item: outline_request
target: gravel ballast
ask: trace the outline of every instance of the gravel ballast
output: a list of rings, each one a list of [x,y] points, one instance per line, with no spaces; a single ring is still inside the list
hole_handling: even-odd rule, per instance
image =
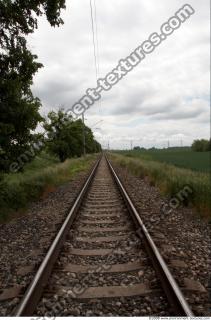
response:
[[[137,209],[177,282],[181,287],[186,298],[196,315],[201,316],[210,316],[209,286],[210,288],[209,276],[211,260],[210,248],[210,225],[200,219],[192,209],[181,207],[173,210],[168,214],[164,214],[162,210],[164,204],[168,203],[168,199],[161,196],[158,188],[150,185],[147,178],[142,179],[134,176],[118,165],[113,163],[115,169],[127,190]],[[19,286],[21,295],[32,280],[49,247],[57,233],[73,202],[87,176],[88,171],[76,175],[71,182],[59,187],[56,191],[52,192],[44,199],[32,204],[26,215],[16,219],[7,224],[0,224],[0,296],[3,290]],[[40,302],[37,315],[62,316],[105,316],[120,315],[125,316],[156,315],[163,316],[168,315],[168,305],[162,294],[157,296],[153,296],[113,299],[103,302],[99,299],[93,299],[88,302],[83,301],[75,302],[68,293],[62,296],[56,295],[47,298],[43,297]],[[66,257],[65,252],[75,246],[84,249],[110,248],[116,248],[115,241],[110,244],[105,242],[100,248],[98,244],[87,243],[77,240],[73,246],[70,240],[74,237],[89,237],[90,233],[79,229],[69,234],[69,239],[57,262],[57,267],[68,263],[96,265],[134,262],[138,259],[148,259],[145,253],[137,244],[128,237],[127,241],[122,240],[119,250],[113,254],[103,257],[92,256],[84,257],[70,254]],[[143,274],[132,272],[115,277],[111,274],[100,274],[100,278],[94,275],[88,280],[88,285],[103,286],[107,284],[118,285],[125,279],[133,283],[139,282],[142,278],[155,288],[160,286],[153,282],[154,272],[150,267],[149,270],[143,269]],[[0,301],[0,316],[10,315],[15,306],[19,303],[19,298]],[[71,273],[63,278],[64,284],[68,283],[81,282],[82,276]],[[108,231],[108,235],[124,235],[126,231]],[[93,219],[95,227],[104,226],[102,221]],[[90,234],[94,236],[105,236],[103,232],[97,231]],[[89,213],[85,208],[84,219],[90,220]],[[54,278],[56,285],[62,285],[60,278]],[[79,220],[75,219],[75,227],[79,225]],[[125,246],[132,250],[124,250]],[[125,225],[121,221],[119,225]]]
[[[184,278],[191,280],[185,282],[193,287],[195,282],[201,284],[201,291],[189,290],[185,290],[184,293],[194,312],[198,315],[210,316],[211,312],[210,295],[211,246],[211,231],[210,224],[200,218],[193,208],[181,207],[174,209],[168,214],[163,213],[162,209],[165,204],[169,205],[169,199],[162,197],[158,188],[150,184],[148,178],[139,178],[130,173],[127,169],[122,167],[116,163],[112,162],[115,170],[119,176],[136,207],[143,221],[150,232],[172,273],[180,285],[184,287]],[[173,265],[175,260],[180,261],[181,267]]]
[[[49,247],[57,233],[69,210],[88,175],[94,162],[92,162],[91,166],[86,170],[77,174],[67,183],[59,187],[54,191],[48,194],[46,198],[32,204],[28,210],[23,216],[13,220],[6,224],[0,224],[0,289],[0,296],[4,289],[14,288],[20,285],[22,294],[33,278]],[[0,316],[10,315],[12,310],[19,301],[18,297],[5,301],[0,301]]]

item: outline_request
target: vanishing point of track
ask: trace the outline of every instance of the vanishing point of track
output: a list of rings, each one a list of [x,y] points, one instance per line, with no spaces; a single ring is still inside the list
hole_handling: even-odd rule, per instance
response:
[[[102,156],[96,163],[75,202],[30,285],[20,303],[14,312],[14,316],[49,315],[65,316],[78,315],[157,315],[194,316],[179,288],[142,221],[126,191],[106,156]]]

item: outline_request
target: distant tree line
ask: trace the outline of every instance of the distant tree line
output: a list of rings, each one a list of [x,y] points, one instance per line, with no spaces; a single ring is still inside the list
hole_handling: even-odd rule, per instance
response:
[[[134,145],[133,150],[142,151],[147,149],[144,148],[139,146],[135,146]]]
[[[196,139],[198,140],[194,140],[191,146],[192,147],[172,147],[168,148],[168,150],[172,149],[185,149],[190,148],[193,150],[191,151],[202,152],[211,151],[211,138],[210,140],[202,139]],[[159,147],[158,149],[153,147],[148,149],[138,146],[136,146],[132,149],[138,151],[142,151],[151,150],[151,151],[155,150],[159,150]]]
[[[199,140],[194,140],[194,142],[193,142],[191,147],[193,151],[200,152],[211,151],[211,138],[210,140],[202,139],[197,139]]]

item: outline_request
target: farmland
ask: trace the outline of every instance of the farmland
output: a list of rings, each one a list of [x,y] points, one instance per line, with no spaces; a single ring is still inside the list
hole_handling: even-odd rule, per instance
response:
[[[200,172],[204,172],[206,173],[210,172],[210,152],[196,152],[192,151],[190,147],[180,147],[176,148],[160,149],[140,150],[122,151],[117,152],[129,157],[140,158],[144,160],[152,160],[160,162],[165,163],[171,164],[177,167],[189,169]]]

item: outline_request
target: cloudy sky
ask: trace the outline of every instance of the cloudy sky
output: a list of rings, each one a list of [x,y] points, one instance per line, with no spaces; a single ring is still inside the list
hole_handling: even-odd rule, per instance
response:
[[[96,137],[103,145],[107,145],[109,140],[110,148],[129,148],[131,144],[149,147],[153,146],[166,147],[169,139],[170,145],[189,145],[195,138],[208,138],[210,117],[209,102],[209,0],[192,0],[188,2],[195,10],[195,13],[166,39],[131,72],[108,92],[103,93],[101,101],[90,108],[85,115],[87,125],[93,127]],[[43,106],[41,112],[45,115],[51,110],[57,110],[60,105],[68,109],[83,96],[87,88],[96,87],[95,66],[94,61],[90,7],[90,0],[67,0],[67,8],[62,14],[64,25],[59,28],[51,28],[44,18],[39,20],[39,29],[30,37],[29,42],[30,49],[39,56],[39,61],[45,65],[34,78],[33,93],[41,99]],[[160,26],[170,18],[181,7],[186,3],[179,0],[95,0],[96,5],[99,54],[100,77],[103,77],[117,65],[120,59],[126,57],[153,32],[159,32]]]

